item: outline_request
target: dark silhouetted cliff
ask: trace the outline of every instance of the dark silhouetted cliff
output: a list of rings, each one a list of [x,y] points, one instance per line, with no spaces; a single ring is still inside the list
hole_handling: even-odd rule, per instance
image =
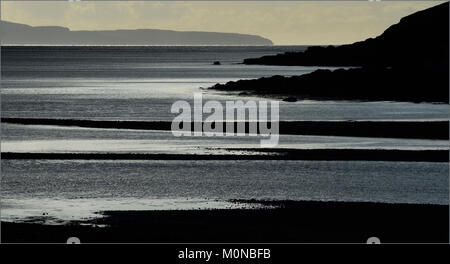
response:
[[[276,76],[254,80],[245,80],[214,85],[213,89],[237,91],[244,91],[248,93],[269,96],[287,96],[289,101],[295,101],[294,95],[299,99],[366,100],[383,100],[425,102],[449,102],[449,6],[448,2],[402,18],[399,23],[389,27],[381,36],[352,44],[335,47],[310,47],[305,52],[289,53],[244,60],[244,64],[288,65],[311,66],[354,66],[358,68],[334,70],[336,71],[320,70],[300,76],[288,77]]]
[[[349,45],[321,47],[310,47],[304,52],[292,52],[253,59],[245,59],[244,64],[287,65],[313,66],[410,66],[428,68],[448,67],[449,49],[449,2],[412,14],[401,19],[399,23],[391,26],[382,34],[376,38],[354,43]]]
[[[249,94],[268,96],[269,95],[278,98],[282,98],[295,96],[299,99],[334,100],[353,100],[382,101],[386,100],[395,101],[428,102],[449,102],[448,83],[448,76],[437,72],[429,72],[424,79],[422,73],[398,69],[378,69],[356,68],[354,69],[339,69],[334,71],[326,70],[318,70],[308,74],[290,77],[275,76],[253,80],[242,80],[229,82],[225,84],[217,84],[211,89],[230,91],[245,91]],[[447,86],[442,85],[447,82]]]

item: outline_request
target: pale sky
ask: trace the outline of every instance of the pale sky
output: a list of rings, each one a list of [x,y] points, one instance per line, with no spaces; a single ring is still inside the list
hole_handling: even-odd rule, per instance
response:
[[[67,27],[73,30],[130,29],[148,28],[153,29],[167,29],[185,31],[206,31],[239,33],[259,35],[270,39],[277,45],[297,44],[301,45],[350,43],[379,35],[389,26],[398,22],[401,17],[432,6],[443,3],[430,1],[390,2],[302,2],[147,2],[70,2],[66,1],[54,2],[45,2],[1,1],[1,20],[27,24],[33,26],[54,25]]]

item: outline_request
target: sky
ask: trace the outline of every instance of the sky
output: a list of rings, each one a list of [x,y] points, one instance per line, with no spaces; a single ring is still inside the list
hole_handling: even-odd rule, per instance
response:
[[[205,31],[239,33],[258,35],[271,39],[276,45],[317,45],[350,43],[379,35],[389,26],[396,23],[404,16],[430,7],[442,3],[433,1],[371,2],[367,1],[355,2],[261,2],[203,2],[186,1],[180,2],[146,2],[142,1],[132,2],[122,2],[116,1],[104,2],[34,1],[1,1],[1,20],[27,24],[33,26],[63,26],[75,30],[136,29],[166,29],[184,31]]]

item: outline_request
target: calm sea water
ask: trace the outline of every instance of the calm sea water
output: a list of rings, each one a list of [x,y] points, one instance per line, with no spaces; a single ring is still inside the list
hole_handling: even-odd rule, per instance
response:
[[[215,84],[235,80],[277,75],[299,75],[313,71],[318,67],[293,67],[246,65],[240,64],[244,58],[257,57],[288,51],[300,51],[306,48],[302,46],[276,46],[272,47],[2,47],[2,103],[1,108],[3,117],[30,117],[123,120],[172,120],[174,116],[170,111],[170,107],[177,99],[191,100],[194,93],[203,92],[204,100],[211,99],[220,101],[257,98],[236,97],[213,91],[205,92],[199,87],[210,87]],[[285,120],[415,120],[448,119],[448,105],[440,104],[423,104],[384,102],[335,102],[302,101],[293,103],[281,102],[280,109],[280,119]],[[222,66],[211,65],[215,61],[221,61]]]
[[[46,152],[59,153],[70,152],[109,153],[113,152],[128,153],[178,153],[199,154],[212,153],[216,154],[229,152],[221,149],[230,148],[260,148],[260,137],[239,136],[229,137],[174,137],[170,131],[153,131],[114,129],[102,129],[48,126],[30,126],[10,124],[2,124],[2,152]],[[278,148],[313,149],[324,149],[328,148],[339,149],[390,149],[421,150],[448,149],[448,141],[441,140],[401,139],[379,138],[322,136],[280,135]]]
[[[323,161],[83,161],[77,160],[65,161],[32,160],[26,161],[4,160],[2,166],[2,218],[6,220],[21,220],[45,214],[52,221],[56,218],[62,220],[76,219],[93,216],[93,212],[103,210],[139,210],[186,208],[225,208],[233,205],[223,202],[232,199],[280,199],[330,201],[362,201],[396,203],[415,203],[448,204],[448,163],[406,162]]]
[[[93,161],[2,160],[2,220],[16,220],[48,213],[51,219],[75,219],[92,216],[92,212],[109,209],[227,208],[234,205],[227,203],[227,199],[273,199],[355,201],[448,204],[448,164],[419,162],[299,161]],[[240,64],[242,59],[290,51],[304,51],[302,46],[276,46],[272,47],[2,47],[1,117],[60,118],[103,120],[172,120],[174,116],[170,111],[171,104],[180,99],[191,101],[194,93],[203,93],[204,100],[262,100],[254,97],[245,97],[200,89],[228,81],[276,75],[297,75],[314,71],[317,67],[248,66]],[[221,153],[220,148],[254,148],[259,146],[259,138],[239,137],[175,138],[168,132],[2,124],[2,151],[31,152],[84,152]],[[442,104],[390,102],[310,101],[301,101],[293,103],[280,102],[280,120],[448,120],[448,105]],[[425,140],[281,135],[280,148],[351,148],[374,149],[448,149],[448,141]],[[220,61],[222,65],[211,65],[215,61]]]

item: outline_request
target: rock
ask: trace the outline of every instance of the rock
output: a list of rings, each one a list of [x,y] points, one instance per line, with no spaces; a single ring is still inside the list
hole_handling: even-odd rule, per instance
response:
[[[346,66],[379,67],[401,67],[431,69],[448,73],[449,57],[449,3],[447,2],[422,11],[417,12],[401,19],[399,23],[392,25],[376,38],[371,38],[351,44],[338,46],[317,46],[309,47],[305,52],[288,52],[281,54],[245,59],[242,63],[247,64],[299,66],[335,66],[339,67]]]
[[[265,77],[257,79],[233,81],[228,82],[224,84],[218,84],[210,88],[216,90],[240,92],[248,92],[254,95],[279,97],[280,94],[289,95],[284,101],[302,98],[316,100],[352,100],[375,101],[398,101],[421,102],[436,102],[449,103],[449,94],[448,90],[449,84],[448,73],[430,71],[395,68],[388,69],[384,68],[353,68],[351,69],[338,69],[333,71],[320,69],[310,73],[297,76],[285,77],[279,76]]]
[[[286,98],[285,98],[281,101],[288,102],[295,102],[299,100],[295,97],[288,97]]]
[[[308,74],[288,77],[276,76],[261,78],[253,80],[242,80],[214,86],[213,89],[236,91],[250,91],[254,94],[279,98],[280,94],[315,100],[345,100],[386,101],[433,102],[449,103],[449,3],[447,2],[412,14],[401,19],[399,23],[392,25],[376,38],[371,38],[351,44],[338,46],[309,47],[305,52],[292,52],[244,60],[244,64],[300,66],[334,66],[339,67],[348,66],[350,69],[338,69],[333,71],[320,69]],[[289,97],[282,101],[289,101],[294,100]]]

